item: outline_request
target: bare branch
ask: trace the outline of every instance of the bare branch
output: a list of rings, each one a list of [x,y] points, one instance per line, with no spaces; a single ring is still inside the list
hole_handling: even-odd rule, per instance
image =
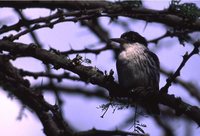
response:
[[[12,65],[9,61],[4,58],[5,57],[0,56],[0,83],[3,88],[9,92],[13,93],[13,94],[20,99],[22,103],[28,106],[33,110],[35,111],[38,116],[44,127],[44,131],[48,136],[52,136],[52,135],[56,136],[60,136],[61,134],[70,135],[72,134],[72,131],[67,124],[62,118],[60,115],[59,111],[60,110],[56,108],[56,106],[51,105],[45,101],[42,95],[38,93],[34,92],[34,90],[29,87],[29,83],[28,81],[23,79],[17,72],[18,70],[14,67]],[[52,113],[50,115],[49,111],[50,112]]]
[[[187,82],[177,78],[174,80],[176,81],[174,82],[179,84],[187,90],[190,95],[194,97],[200,102],[200,95],[199,91],[200,89],[197,87],[191,82]],[[174,73],[172,72],[168,72],[165,70],[161,68],[160,71],[165,75],[169,77]]]
[[[44,7],[52,9],[58,8],[62,8],[66,9],[75,10],[93,10],[101,9],[99,13],[94,16],[95,15],[89,16],[87,13],[86,16],[88,17],[84,17],[75,19],[66,19],[65,21],[76,21],[84,19],[93,19],[96,17],[104,16],[113,18],[114,17],[122,16],[127,17],[144,20],[148,22],[154,22],[163,23],[167,25],[175,28],[187,30],[187,29],[191,30],[196,31],[200,30],[200,20],[198,19],[190,23],[186,22],[184,18],[176,15],[166,9],[167,10],[155,10],[143,8],[142,7],[138,8],[132,8],[124,10],[123,3],[124,2],[104,2],[106,1],[99,2],[95,2],[89,1],[85,2],[83,1],[75,2],[75,3],[71,1],[64,1],[56,3],[52,2],[44,2],[41,1],[36,3],[24,2],[13,2],[12,4],[5,2],[0,5],[0,6],[9,7],[21,8],[34,7]],[[22,4],[25,3],[27,4]]]
[[[167,93],[168,92],[168,88],[172,85],[170,84],[175,81],[176,77],[180,76],[180,72],[181,70],[189,59],[194,55],[199,53],[199,49],[198,49],[200,45],[200,44],[199,40],[198,42],[194,43],[194,48],[193,50],[189,55],[187,51],[183,57],[183,60],[180,65],[177,69],[173,75],[172,75],[166,80],[167,82],[165,86],[161,88],[161,92]]]
[[[103,51],[114,49],[115,49],[117,48],[111,45],[106,45],[108,46],[105,46],[99,49],[89,49],[87,48],[79,50],[74,50],[72,49],[68,51],[60,52],[62,55],[76,54],[83,53],[93,53],[97,55]]]
[[[37,35],[33,32],[31,30],[30,34],[34,42],[35,43],[39,46],[42,47],[41,44],[38,39]],[[18,9],[16,9],[14,10],[18,13],[22,20],[22,22],[27,22],[27,20],[23,13]],[[30,29],[30,26],[29,25],[25,26],[28,28],[26,29]]]
[[[81,95],[87,97],[95,97],[99,98],[103,100],[108,100],[108,96],[105,94],[105,90],[98,88],[91,90],[93,91],[87,91],[90,89],[86,89],[78,87],[70,88],[72,87],[63,86],[53,85],[55,84],[51,85],[53,84],[48,84],[40,86],[35,86],[33,87],[39,90],[45,90],[50,91],[54,88],[59,92],[68,93],[66,94]]]
[[[65,72],[65,73],[59,75],[47,73],[45,72],[32,72],[26,71],[22,69],[19,69],[19,72],[21,76],[31,76],[35,78],[36,79],[39,77],[43,77],[54,78],[58,80],[58,82],[60,82],[64,79],[68,79],[76,81],[81,81],[81,79],[77,77],[73,76],[70,76],[70,73]]]

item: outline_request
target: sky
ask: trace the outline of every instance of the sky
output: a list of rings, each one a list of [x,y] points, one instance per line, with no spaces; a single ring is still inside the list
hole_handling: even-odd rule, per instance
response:
[[[71,122],[78,130],[87,130],[94,127],[98,129],[106,129],[106,130],[118,128],[123,121],[124,117],[130,116],[130,110],[120,110],[113,113],[113,109],[109,109],[104,118],[99,118],[103,114],[98,107],[106,102],[101,100],[97,100],[93,98],[89,99],[84,97],[62,94],[62,97],[65,101],[63,108],[65,112],[65,118]],[[21,107],[17,98],[8,98],[8,94],[0,89],[0,110],[0,121],[0,135],[6,135],[10,136],[14,135],[25,136],[44,136],[41,124],[35,115],[31,111],[27,109],[24,111],[25,115],[21,120],[17,120]],[[57,25],[52,29],[46,28],[36,31],[37,34],[40,40],[46,48],[52,47],[62,51],[70,50],[71,46],[74,50],[79,49],[93,45],[98,44],[98,46],[104,46],[98,43],[98,39],[86,28],[80,27],[79,23],[66,22]],[[149,45],[150,50],[151,50],[157,54],[161,63],[161,67],[163,67],[173,71],[178,67],[182,60],[182,56],[187,52],[193,50],[189,44],[184,47],[180,45],[177,39],[171,40],[171,38],[166,38],[159,42],[157,46],[161,46],[158,51],[154,44]],[[143,21],[135,21],[135,23],[130,25],[130,29],[139,33],[149,40],[165,33],[163,25],[156,23],[148,23],[146,28],[145,25],[147,24]],[[115,61],[113,61],[113,55],[111,51],[106,51],[97,56],[90,54],[82,55],[92,60],[92,66],[98,67],[101,71],[113,69],[115,72],[116,81],[117,79]],[[199,54],[191,58],[181,72],[181,78],[187,81],[190,81],[196,84],[200,87],[200,80],[199,65],[200,67]],[[18,59],[14,62],[11,62],[17,67],[34,72],[39,71],[43,71],[42,63],[34,59],[28,58],[24,58],[22,59]],[[199,103],[195,99],[191,99],[190,95],[183,90],[180,86],[174,85],[170,88],[169,93],[180,97],[188,103],[199,106]],[[111,31],[111,37],[119,37],[125,30],[113,23],[109,23],[108,18],[101,18],[101,21],[105,29]],[[145,117],[140,120],[141,123],[144,123],[148,126],[144,130],[152,135],[157,136],[161,136],[161,131],[150,117]],[[5,8],[0,10],[0,20],[5,20],[10,25],[17,22],[18,18],[12,9]],[[28,18],[34,18],[44,16],[51,14],[50,10],[42,9],[27,9],[23,11]],[[144,3],[146,7],[160,10],[168,7],[169,1],[145,1]],[[171,123],[177,122],[177,127],[174,131],[182,136],[184,131],[184,123],[175,119],[171,119]],[[70,84],[72,86],[76,85],[90,89],[96,86],[90,85],[83,84],[85,83],[65,81],[64,84]],[[53,104],[57,101],[51,93],[45,93],[44,95],[46,100]],[[29,44],[32,42],[30,35],[26,35],[17,40],[17,41]],[[200,131],[194,123],[192,123],[187,127],[191,127],[195,136],[200,133]],[[35,80],[29,77],[25,77],[28,79],[34,84],[41,83],[42,79]],[[161,78],[160,87],[165,84],[166,77],[162,76]],[[131,131],[130,127],[123,129],[130,132]],[[56,73],[63,72],[63,70],[55,71]],[[118,18],[127,21],[130,19]]]

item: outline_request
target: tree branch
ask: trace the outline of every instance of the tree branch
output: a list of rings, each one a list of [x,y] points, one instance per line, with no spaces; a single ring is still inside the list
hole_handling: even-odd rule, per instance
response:
[[[177,69],[173,75],[172,75],[166,80],[167,82],[165,86],[161,88],[161,92],[166,93],[168,92],[168,88],[172,85],[170,84],[175,81],[176,77],[180,76],[180,72],[181,70],[189,59],[194,55],[199,53],[199,49],[198,49],[200,46],[200,41],[199,41],[195,43],[194,44],[194,48],[193,50],[189,55],[187,51],[183,57],[183,60],[180,65]]]
[[[129,6],[128,6],[123,2],[108,2],[104,1],[100,2],[87,1],[87,2],[82,1],[76,2],[69,1],[55,2],[40,1],[36,2],[24,2],[20,1],[22,2],[12,2],[12,4],[9,2],[2,2],[0,6],[1,7],[7,7],[22,8],[41,7],[45,7],[51,9],[61,8],[71,10],[79,10],[77,14],[79,14],[79,17],[75,15],[71,15],[76,17],[69,19],[63,19],[63,21],[70,21],[77,22],[78,20],[93,19],[99,17],[105,17],[116,18],[120,16],[127,17],[144,20],[148,22],[155,22],[162,23],[177,29],[183,30],[187,30],[196,31],[200,30],[200,20],[198,19],[190,21],[192,22],[187,21],[182,17],[174,13],[174,15],[169,9],[161,10],[156,10],[148,9],[141,7],[136,7],[130,8],[131,2]],[[88,12],[90,10],[94,11],[93,12],[93,14],[92,14]],[[132,4],[136,3],[133,0]],[[42,26],[45,27],[50,27],[48,26]],[[123,6],[127,6],[128,8],[127,8]],[[54,22],[54,24],[59,22]],[[126,8],[126,10],[123,9]],[[94,13],[95,10],[96,13]]]
[[[70,73],[65,72],[62,74],[58,75],[44,72],[32,72],[26,71],[22,69],[19,69],[19,74],[22,76],[31,76],[36,79],[39,77],[42,77],[53,78],[57,79],[58,82],[60,82],[64,79],[69,79],[75,81],[81,81],[81,79],[77,77],[73,76],[70,76]]]
[[[194,97],[200,102],[200,95],[199,91],[200,89],[191,82],[187,82],[182,80],[178,78],[176,78],[174,82],[177,83],[186,89],[189,94]],[[169,77],[174,73],[172,72],[168,72],[165,70],[161,68],[160,70],[161,72],[162,73],[167,76]]]
[[[46,102],[43,97],[42,94],[37,93],[32,89],[28,86],[30,86],[28,81],[23,79],[19,74],[17,69],[14,67],[12,65],[7,59],[2,56],[0,56],[0,83],[3,88],[8,91],[12,93],[17,97],[18,97],[21,102],[29,107],[34,111],[35,111],[37,115],[44,127],[44,131],[47,136],[60,136],[61,134],[70,135],[72,134],[72,130],[62,118],[60,115],[59,111],[56,106],[53,106]]]
[[[67,94],[80,95],[87,97],[95,97],[99,98],[103,100],[108,100],[108,96],[105,94],[105,90],[98,88],[94,89],[91,91],[89,91],[89,89],[78,88],[78,87],[73,88],[65,86],[61,86],[49,84],[45,84],[47,85],[37,86],[35,86],[33,87],[39,90],[45,90],[50,91],[54,89],[52,88],[54,88],[60,92],[67,93]]]

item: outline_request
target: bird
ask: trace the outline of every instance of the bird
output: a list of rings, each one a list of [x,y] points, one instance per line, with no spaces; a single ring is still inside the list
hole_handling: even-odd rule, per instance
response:
[[[146,88],[151,87],[154,91],[159,91],[159,87],[160,73],[159,74],[160,64],[157,55],[150,51],[147,46],[147,40],[142,36],[138,33],[133,31],[129,31],[122,34],[120,38],[111,38],[110,40],[114,42],[116,42],[120,44],[120,51],[117,58],[116,65],[118,77],[119,85],[128,90],[133,89],[140,87]],[[152,101],[144,104],[145,110],[146,108],[147,113],[154,114],[160,114],[160,109],[159,111],[158,103],[154,101]]]

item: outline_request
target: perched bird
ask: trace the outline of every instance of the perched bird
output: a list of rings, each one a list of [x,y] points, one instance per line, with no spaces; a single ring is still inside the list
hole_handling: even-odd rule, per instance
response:
[[[146,88],[151,87],[153,90],[158,91],[159,89],[159,81],[160,77],[159,70],[159,60],[157,56],[147,48],[147,40],[139,34],[136,32],[130,31],[122,34],[120,38],[113,38],[109,40],[120,43],[120,52],[118,56],[116,64],[118,75],[119,84],[124,88],[128,89],[132,89],[140,87],[142,87]],[[144,107],[145,107],[148,113],[153,114],[159,114],[159,109],[158,104],[154,101],[150,101],[152,102],[147,102]]]

